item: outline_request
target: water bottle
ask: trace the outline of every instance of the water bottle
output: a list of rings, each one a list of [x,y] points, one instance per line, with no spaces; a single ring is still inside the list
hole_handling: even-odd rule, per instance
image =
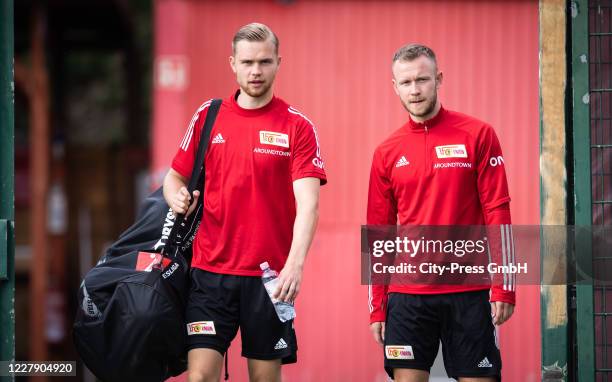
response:
[[[270,268],[269,264],[266,262],[259,264],[262,271],[262,282],[274,306],[276,312],[281,322],[285,322],[296,317],[295,309],[293,304],[278,300],[272,296],[276,290],[278,283],[278,273]]]

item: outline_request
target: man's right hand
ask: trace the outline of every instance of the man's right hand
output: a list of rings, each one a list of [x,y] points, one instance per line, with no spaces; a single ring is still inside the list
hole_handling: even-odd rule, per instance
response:
[[[186,187],[181,187],[175,194],[171,196],[169,201],[170,207],[176,214],[183,214],[187,217],[191,214],[197,205],[197,201],[201,193],[197,189],[193,193],[193,202],[191,201],[192,197],[190,196],[188,191]]]
[[[373,335],[376,342],[382,346],[384,345],[385,326],[385,322],[375,322],[370,324],[370,329]]]

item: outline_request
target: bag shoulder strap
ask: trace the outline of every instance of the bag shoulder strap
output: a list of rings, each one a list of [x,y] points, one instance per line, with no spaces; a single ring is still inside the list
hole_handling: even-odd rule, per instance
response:
[[[212,129],[214,124],[222,102],[222,99],[213,99],[209,107],[201,134],[195,161],[188,187],[189,194],[192,194],[194,190],[198,189],[198,186],[203,184],[203,181],[205,173],[205,156]]]
[[[201,134],[195,161],[188,187],[190,195],[201,186],[201,198],[203,198],[204,183],[205,175],[205,156],[212,129],[214,124],[222,102],[222,99],[213,99],[209,107]],[[176,242],[179,229],[185,226],[186,222],[185,216],[181,214],[177,214],[174,224],[168,236],[166,243],[161,253],[168,253],[167,250]]]

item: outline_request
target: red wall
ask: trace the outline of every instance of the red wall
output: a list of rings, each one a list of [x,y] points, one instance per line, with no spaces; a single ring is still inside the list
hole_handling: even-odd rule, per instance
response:
[[[395,49],[408,42],[423,42],[436,51],[444,79],[440,96],[445,107],[473,115],[491,123],[496,129],[502,144],[511,190],[514,224],[539,224],[538,1],[417,1],[295,1],[288,5],[278,1],[200,1],[156,0],[156,62],[166,62],[156,66],[153,133],[154,172],[159,177],[165,173],[194,110],[207,98],[228,96],[237,88],[228,64],[232,36],[239,27],[249,22],[258,21],[268,24],[279,36],[282,63],[274,92],[306,114],[317,124],[330,183],[322,189],[320,225],[307,263],[303,288],[297,303],[298,317],[296,323],[300,346],[298,365],[284,368],[283,373],[288,381],[383,381],[382,352],[374,343],[368,329],[367,288],[360,285],[359,258],[359,227],[365,220],[366,193],[371,156],[376,145],[406,120],[407,116],[391,87],[390,61]],[[504,379],[510,381],[537,381],[540,373],[540,317],[539,286],[519,286],[517,311],[511,321],[501,328],[501,343],[504,362]],[[230,350],[231,380],[246,380],[245,362],[239,358],[240,346],[237,340]]]

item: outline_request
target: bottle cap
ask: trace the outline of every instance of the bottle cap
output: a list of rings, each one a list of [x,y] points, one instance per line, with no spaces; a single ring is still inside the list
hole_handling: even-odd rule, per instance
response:
[[[269,266],[268,262],[264,262],[260,264],[260,266],[261,270],[265,270],[269,268]]]

